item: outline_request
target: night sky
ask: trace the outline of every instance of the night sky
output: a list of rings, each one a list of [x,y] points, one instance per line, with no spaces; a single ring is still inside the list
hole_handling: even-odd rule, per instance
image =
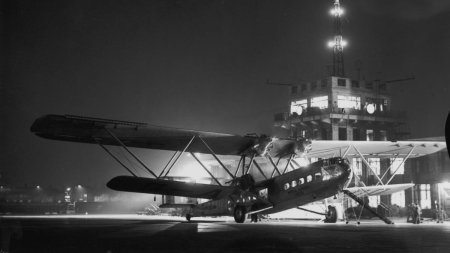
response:
[[[46,140],[33,135],[29,129],[35,119],[45,114],[69,114],[143,122],[159,125],[241,134],[250,133],[271,133],[274,113],[288,111],[288,92],[286,88],[266,85],[266,80],[298,84],[305,81],[324,78],[327,65],[331,64],[331,52],[326,45],[332,35],[331,0],[309,1],[242,0],[202,1],[117,1],[48,1],[6,0],[1,2],[1,21],[0,160],[1,184],[27,185],[104,185],[111,177],[127,173],[97,146]],[[412,137],[444,136],[445,118],[450,107],[450,1],[436,0],[348,0],[343,3],[346,10],[343,33],[349,44],[344,53],[347,76],[356,77],[357,62],[361,61],[362,75],[366,80],[388,80],[415,76],[417,80],[391,84],[395,87],[393,109],[408,111]],[[145,160],[156,170],[170,154],[150,151],[145,154]]]

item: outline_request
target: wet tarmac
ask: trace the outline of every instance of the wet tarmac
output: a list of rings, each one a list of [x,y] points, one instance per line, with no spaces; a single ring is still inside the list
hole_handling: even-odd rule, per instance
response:
[[[450,248],[450,223],[438,224],[429,221],[419,225],[396,222],[394,225],[387,225],[378,220],[362,221],[361,225],[350,223],[325,224],[317,221],[285,221],[267,220],[257,223],[236,224],[231,218],[225,219],[194,219],[187,223],[183,218],[133,215],[102,216],[98,215],[56,216],[1,217],[1,250],[8,252],[126,252],[448,252]]]

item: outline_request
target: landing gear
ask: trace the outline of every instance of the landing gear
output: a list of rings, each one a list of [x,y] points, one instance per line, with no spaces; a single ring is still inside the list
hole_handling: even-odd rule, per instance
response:
[[[191,215],[190,214],[186,214],[186,219],[189,223],[191,219]]]
[[[234,218],[237,223],[243,223],[245,220],[246,215],[246,211],[244,206],[236,206],[234,210]]]
[[[324,222],[327,223],[336,223],[337,221],[337,211],[336,207],[329,205],[328,208],[327,215],[326,213]]]

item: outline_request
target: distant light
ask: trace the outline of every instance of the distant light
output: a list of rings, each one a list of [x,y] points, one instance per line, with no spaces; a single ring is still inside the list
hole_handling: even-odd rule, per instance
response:
[[[77,188],[80,189],[83,187],[81,185],[77,185]]]
[[[347,46],[348,42],[347,44],[347,41],[343,40],[341,42],[341,46],[343,47]]]
[[[42,188],[38,185],[36,187],[36,189],[40,190],[38,189]]]
[[[339,8],[334,8],[330,10],[330,14],[336,16],[340,16],[344,14],[344,9],[337,7]]]
[[[367,111],[369,114],[373,114],[375,112],[375,108],[374,104],[369,104],[367,107]]]
[[[71,188],[69,187],[65,190],[67,191],[71,191]]]
[[[335,42],[333,41],[329,41],[327,45],[329,45],[327,46],[331,48],[335,46]]]

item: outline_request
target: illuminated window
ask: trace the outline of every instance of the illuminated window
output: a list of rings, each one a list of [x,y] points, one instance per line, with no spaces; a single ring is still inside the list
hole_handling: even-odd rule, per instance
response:
[[[362,176],[362,159],[360,158],[353,158],[352,161],[352,168],[355,174],[359,176]]]
[[[391,166],[390,171],[391,169],[391,174],[394,174],[395,170],[397,170],[396,174],[404,174],[404,162],[402,165],[403,159],[404,158],[391,158]],[[398,167],[398,171],[397,169]]]
[[[324,169],[323,168],[321,169],[322,173],[323,177],[322,175],[322,180],[325,181],[331,179],[331,175]]]
[[[318,173],[315,173],[315,180],[320,181],[322,179],[322,175],[319,171]]]
[[[307,180],[305,181],[310,182],[312,181],[312,177],[313,176],[309,175],[307,176]]]
[[[299,180],[299,184],[303,184],[305,180],[303,179],[305,178],[300,178]]]
[[[350,108],[360,110],[361,106],[361,101],[360,97],[338,95],[337,97],[338,101],[337,99],[338,108]]]
[[[380,158],[368,158],[367,161],[370,166],[374,172],[375,172],[377,176],[378,175],[380,174]]]
[[[380,140],[382,141],[386,141],[387,139],[387,131],[383,130],[380,130]]]
[[[293,180],[291,183],[291,187],[296,187],[297,185],[297,181]]]
[[[400,192],[393,193],[391,196],[391,204],[393,205],[395,204],[401,207],[405,207],[405,191],[398,191]]]
[[[420,187],[420,205],[422,209],[430,209],[431,207],[431,203],[430,188],[430,184],[421,184]]]
[[[328,108],[328,96],[321,96],[319,97],[315,97],[311,99],[311,107],[317,107],[321,109]]]
[[[367,129],[366,132],[366,140],[369,141],[373,141],[373,136],[374,136],[373,134],[373,130],[371,129]]]
[[[285,190],[289,189],[290,186],[289,183],[285,183],[283,189],[284,187],[284,191]]]
[[[373,207],[377,207],[379,205],[380,201],[380,196],[378,195],[374,196],[370,196],[368,197],[369,201],[369,206]]]
[[[299,115],[301,115],[306,107],[307,107],[307,100],[305,99],[302,100],[294,101],[291,102],[291,114],[295,113]]]

